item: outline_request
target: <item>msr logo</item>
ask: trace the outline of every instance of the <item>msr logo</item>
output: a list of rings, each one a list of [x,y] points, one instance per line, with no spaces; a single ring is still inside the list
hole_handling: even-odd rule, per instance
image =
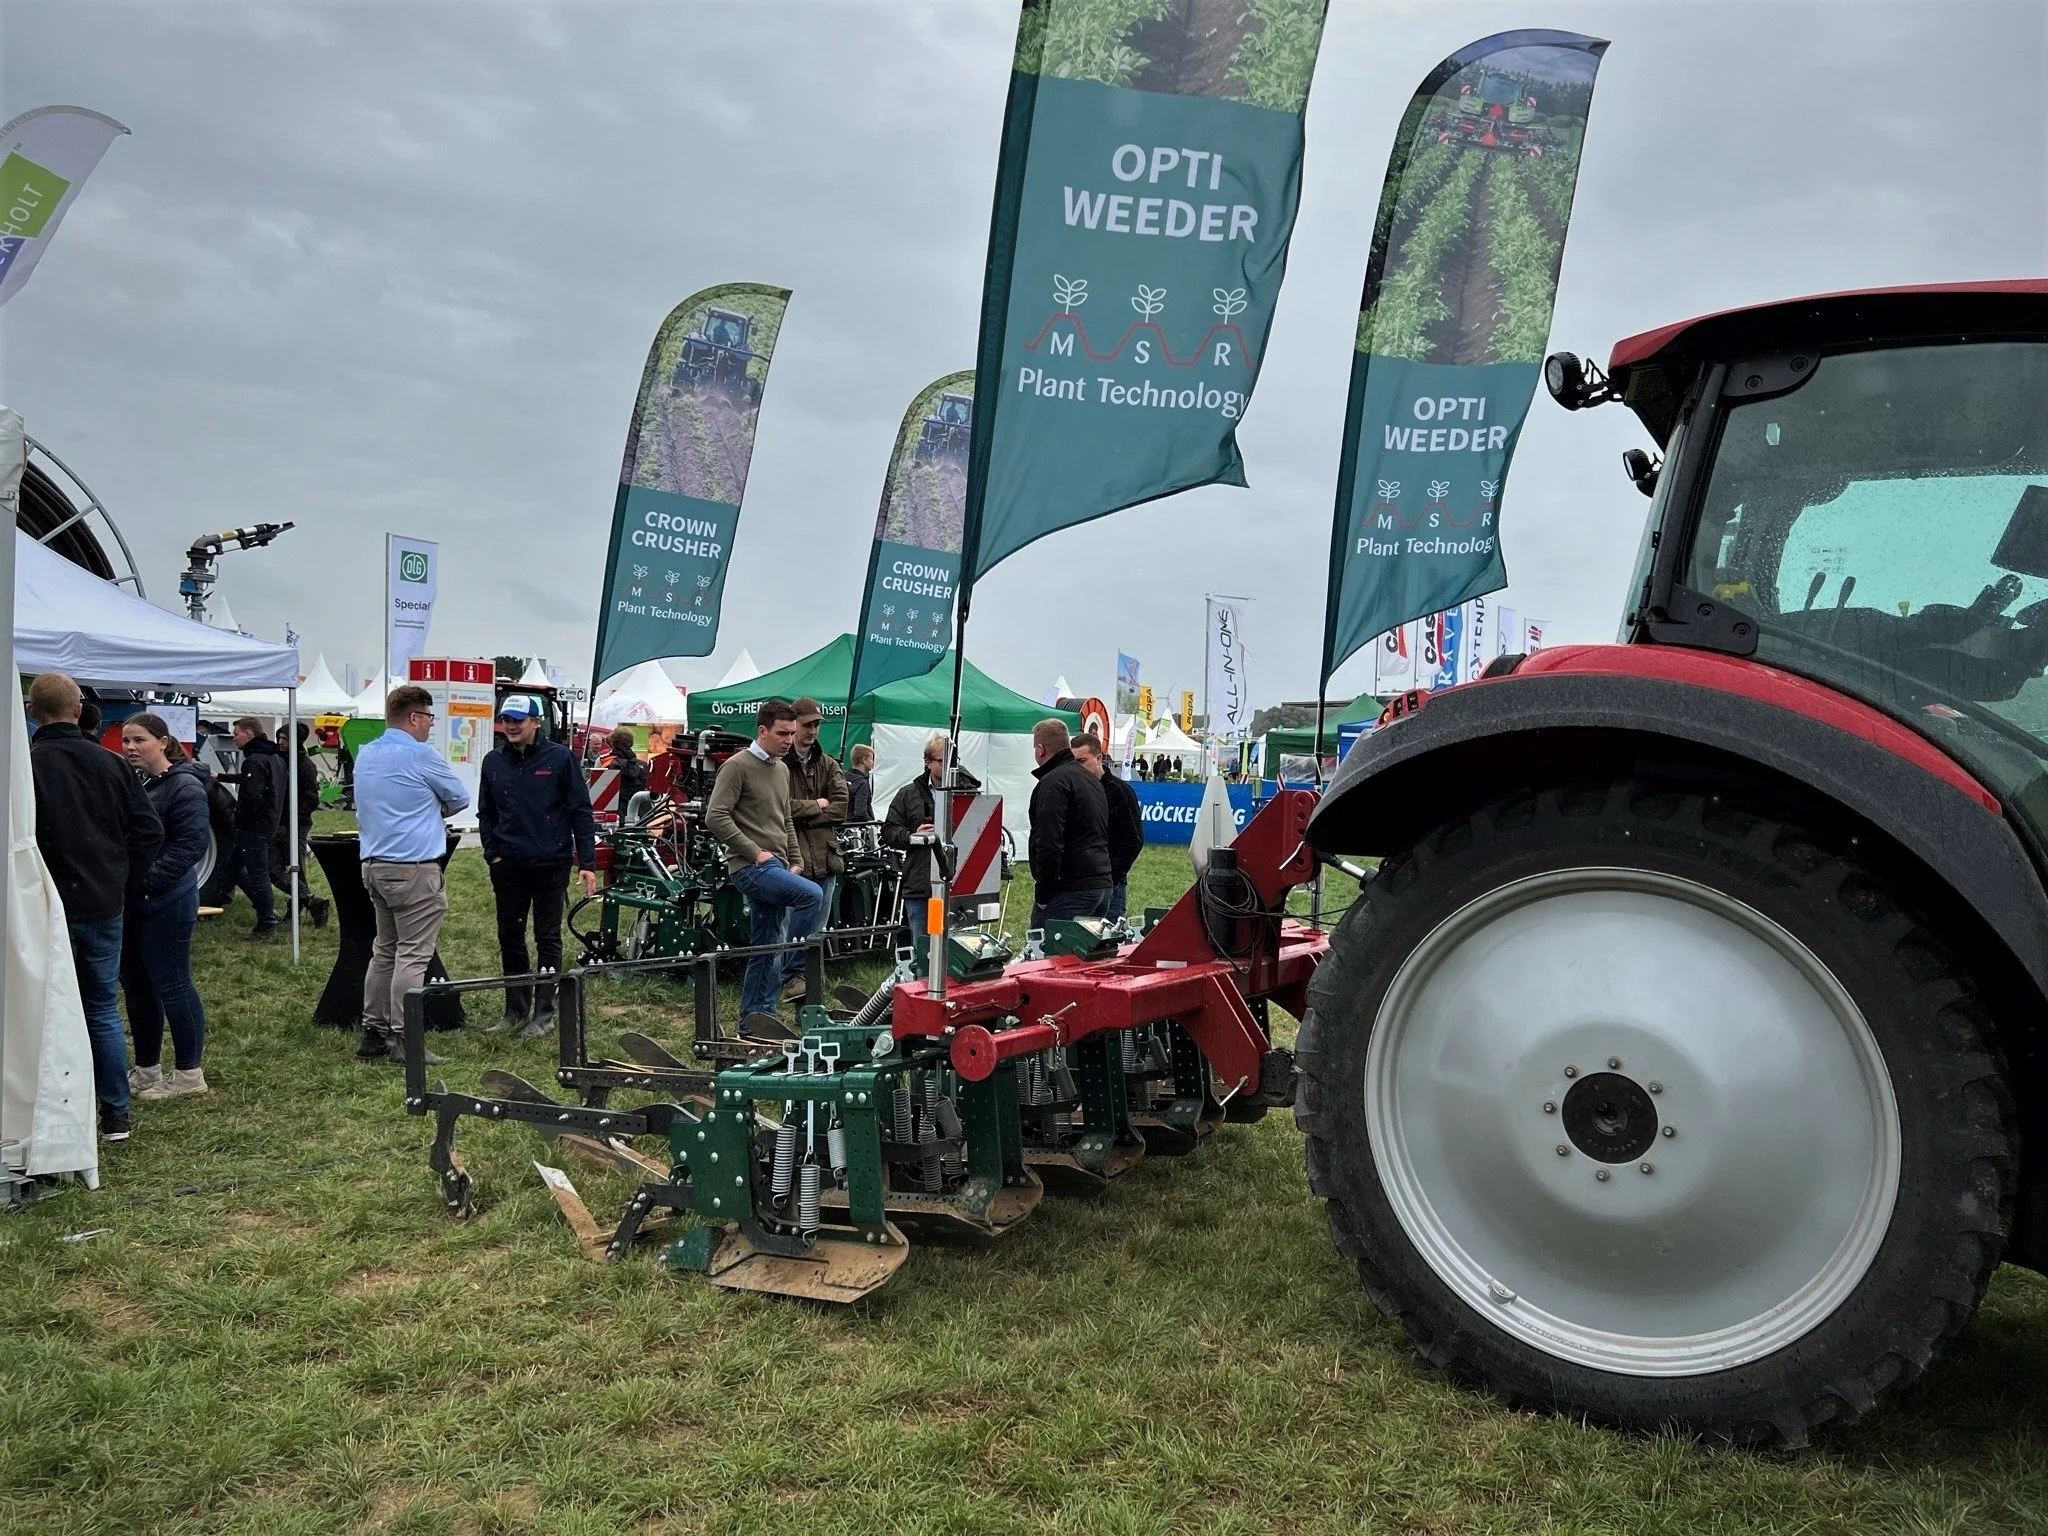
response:
[[[429,563],[427,555],[418,551],[408,551],[401,555],[399,570],[400,579],[407,582],[424,584],[428,580]]]

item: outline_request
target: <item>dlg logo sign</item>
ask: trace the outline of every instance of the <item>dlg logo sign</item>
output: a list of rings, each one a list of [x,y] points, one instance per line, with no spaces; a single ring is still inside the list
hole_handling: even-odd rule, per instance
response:
[[[429,566],[428,555],[418,551],[409,551],[401,555],[399,573],[401,580],[412,583],[424,583],[428,580]]]

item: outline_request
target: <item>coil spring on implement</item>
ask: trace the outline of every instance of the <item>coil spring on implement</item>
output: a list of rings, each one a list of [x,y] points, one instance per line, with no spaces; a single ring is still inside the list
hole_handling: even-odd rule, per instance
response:
[[[803,1165],[799,1175],[797,1221],[799,1231],[806,1236],[816,1234],[820,1224],[821,1168],[814,1161]]]
[[[798,1129],[792,1116],[778,1126],[774,1140],[771,1174],[771,1192],[774,1202],[779,1206],[788,1203],[796,1162]]]

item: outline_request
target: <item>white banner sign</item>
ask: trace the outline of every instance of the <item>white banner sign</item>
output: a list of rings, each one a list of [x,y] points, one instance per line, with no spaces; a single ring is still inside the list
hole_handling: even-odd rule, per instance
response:
[[[1532,618],[1526,621],[1524,633],[1524,645],[1527,654],[1533,654],[1543,649],[1547,643],[1548,621]]]
[[[1457,680],[1461,683],[1477,680],[1494,656],[1493,637],[1495,626],[1494,608],[1489,598],[1481,596],[1469,599],[1464,605],[1461,657]]]
[[[385,676],[393,686],[409,678],[409,662],[425,651],[438,580],[438,544],[387,533],[387,603]]]
[[[25,284],[82,185],[114,138],[130,131],[115,120],[81,107],[58,106],[35,109],[0,126],[0,306],[4,304]]]
[[[1406,692],[1416,687],[1416,660],[1421,641],[1419,621],[1412,621],[1382,635],[1376,644],[1374,694],[1383,697]]]
[[[1212,595],[1207,598],[1207,652],[1205,668],[1205,698],[1211,732],[1220,738],[1235,739],[1247,734],[1254,714],[1248,684],[1247,659],[1243,636],[1243,600]]]
[[[1516,608],[1502,606],[1497,609],[1497,641],[1495,647],[1495,655],[1509,655],[1520,654],[1524,652],[1521,616]]]

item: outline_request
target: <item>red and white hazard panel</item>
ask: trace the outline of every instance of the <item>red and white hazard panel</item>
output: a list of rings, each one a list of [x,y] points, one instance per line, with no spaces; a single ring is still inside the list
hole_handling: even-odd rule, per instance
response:
[[[620,771],[616,769],[597,769],[589,774],[588,785],[592,811],[598,815],[619,815],[625,808],[618,803],[621,777]]]
[[[984,793],[954,793],[952,800],[952,839],[957,851],[956,876],[951,890],[955,898],[1001,895],[1002,796]]]

